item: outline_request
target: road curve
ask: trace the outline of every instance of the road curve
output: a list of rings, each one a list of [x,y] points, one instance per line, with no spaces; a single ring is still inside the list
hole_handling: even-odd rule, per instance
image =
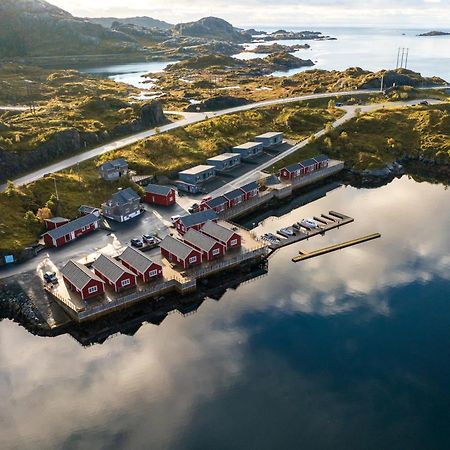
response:
[[[172,123],[148,130],[122,138],[94,148],[88,151],[78,154],[32,172],[16,179],[12,180],[16,186],[21,186],[35,181],[51,173],[60,171],[76,165],[76,164],[93,158],[113,150],[117,150],[152,136],[203,121],[209,118],[218,117],[229,114],[246,111],[263,107],[311,100],[325,98],[329,98],[338,96],[374,94],[379,92],[379,90],[354,90],[329,93],[323,93],[306,95],[269,100],[247,104],[238,107],[230,108],[214,112],[202,113],[187,113],[176,111],[166,111],[167,114],[173,114],[182,115],[183,119],[177,121]],[[6,189],[6,183],[0,186],[0,193]]]

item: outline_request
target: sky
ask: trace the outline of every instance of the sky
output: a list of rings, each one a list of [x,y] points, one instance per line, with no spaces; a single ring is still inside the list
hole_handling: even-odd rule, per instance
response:
[[[49,0],[54,4],[77,16],[94,17],[112,16],[117,17],[129,17],[139,15],[144,15],[174,23],[195,20],[207,16],[215,16],[223,18],[238,26],[246,27],[255,26],[281,26],[304,27],[315,25],[342,26],[368,26],[373,25],[391,27],[414,27],[427,29],[446,28],[450,27],[450,0],[154,0],[150,1],[134,0],[66,0]]]

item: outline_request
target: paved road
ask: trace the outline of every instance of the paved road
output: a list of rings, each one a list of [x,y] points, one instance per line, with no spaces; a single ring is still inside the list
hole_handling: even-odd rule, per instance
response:
[[[0,104],[0,111],[25,111],[29,109],[27,106],[1,106]]]
[[[50,173],[60,171],[73,166],[80,162],[85,161],[110,151],[119,149],[160,133],[168,131],[203,121],[209,118],[222,116],[228,114],[246,111],[263,107],[332,97],[350,95],[354,96],[379,93],[379,90],[354,90],[340,92],[313,94],[262,101],[214,112],[202,113],[188,113],[176,111],[167,111],[168,114],[173,114],[182,115],[183,119],[177,121],[163,126],[145,131],[123,138],[113,141],[107,144],[96,147],[86,152],[81,153],[45,167],[13,180],[14,184],[19,186],[27,184],[37,180]],[[6,184],[0,185],[0,192],[4,191]],[[439,87],[440,90],[445,87]]]

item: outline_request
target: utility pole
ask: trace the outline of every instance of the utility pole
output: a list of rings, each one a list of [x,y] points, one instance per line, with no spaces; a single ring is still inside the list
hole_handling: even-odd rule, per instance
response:
[[[400,68],[399,67],[400,51],[400,46],[398,49],[397,58],[396,69]]]
[[[53,178],[54,182],[54,185],[56,198],[59,204],[59,194],[57,189],[56,178]]]
[[[381,78],[381,83],[380,92],[383,92],[384,88],[384,72]]]
[[[403,68],[404,54],[405,50],[403,47],[401,50],[401,59],[400,68]]]
[[[406,56],[405,65],[405,69],[407,69],[408,58],[409,54],[409,48],[407,48],[406,51]]]

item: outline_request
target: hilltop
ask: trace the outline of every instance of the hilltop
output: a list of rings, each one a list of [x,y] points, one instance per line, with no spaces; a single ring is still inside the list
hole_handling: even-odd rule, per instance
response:
[[[136,16],[138,17],[120,18],[109,17],[89,18],[84,19],[108,28],[111,27],[114,22],[117,22],[123,24],[130,24],[135,25],[139,27],[150,28],[157,28],[163,30],[168,30],[172,28],[173,24],[147,16]]]

